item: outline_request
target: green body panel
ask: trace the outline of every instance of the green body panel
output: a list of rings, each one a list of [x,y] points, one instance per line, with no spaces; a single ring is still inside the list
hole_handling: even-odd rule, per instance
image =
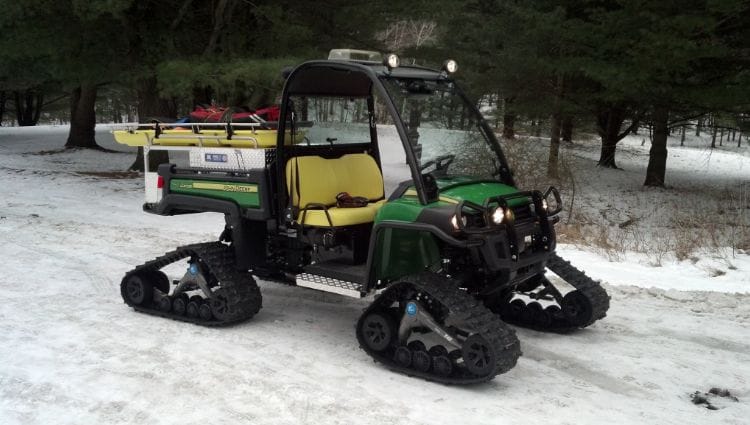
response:
[[[420,204],[416,197],[403,196],[404,197],[385,203],[378,211],[374,219],[375,224],[381,221],[388,220],[407,222],[412,223],[416,221],[424,206]]]
[[[260,203],[258,189],[258,185],[254,184],[186,179],[172,179],[170,182],[170,192],[173,193],[207,197],[216,199],[229,200],[236,202],[240,207],[251,208],[260,208]]]
[[[433,264],[439,262],[439,250],[433,236],[427,232],[389,228],[385,228],[378,233],[374,263],[376,280],[392,279],[419,272]],[[409,223],[414,223],[423,209],[429,207],[421,205],[416,197],[406,196],[388,202],[380,208],[375,218],[375,223],[386,221],[397,221]]]
[[[452,187],[457,184],[471,181],[471,179],[460,177],[436,180],[440,192],[438,201],[425,205],[419,203],[414,187],[408,189],[405,195],[400,198],[385,204],[379,211],[375,218],[375,223],[385,220],[394,220],[408,222],[415,222],[423,208],[431,208],[456,203],[465,200],[482,205],[488,197],[511,195],[519,191],[514,187],[497,182],[479,182]],[[508,205],[513,206],[523,205],[528,202],[524,197],[510,200]]]
[[[450,186],[458,183],[454,180],[446,182],[438,180],[438,187],[441,188],[440,193],[441,196],[450,198],[457,201],[466,200],[481,205],[488,197],[510,195],[514,194],[519,191],[514,187],[497,182],[478,182],[459,186],[451,188]],[[528,202],[525,198],[517,198],[509,201],[509,206],[516,206],[524,204]]]
[[[440,253],[434,236],[430,232],[389,228],[385,228],[378,232],[374,263],[376,280],[394,279],[419,272],[440,264]]]

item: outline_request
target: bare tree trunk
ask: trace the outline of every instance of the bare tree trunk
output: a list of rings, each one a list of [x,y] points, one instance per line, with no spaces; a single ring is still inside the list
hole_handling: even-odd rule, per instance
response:
[[[664,187],[666,165],[668,153],[667,149],[668,129],[668,122],[669,112],[667,108],[660,106],[656,106],[653,112],[653,137],[649,157],[646,179],[643,185],[648,186]]]
[[[684,144],[686,136],[686,127],[684,124],[681,129],[681,146],[684,146]]]
[[[157,81],[155,77],[143,78],[137,82],[138,86],[137,90],[138,102],[138,117],[140,122],[147,122],[150,118],[157,117],[172,118],[176,117],[176,104],[168,99],[165,99],[159,96],[157,85]],[[151,151],[149,154],[149,170],[155,171],[161,163],[169,163],[169,156],[167,151]],[[134,163],[128,169],[138,171],[144,171],[143,150],[139,147]]]
[[[6,106],[7,96],[5,91],[0,91],[0,126],[2,126],[2,124],[6,108]]]
[[[616,146],[619,141],[618,134],[624,120],[624,111],[620,108],[612,106],[601,109],[597,115],[597,121],[598,131],[602,141],[600,156],[598,166],[609,168],[617,168],[615,158],[616,150]]]
[[[117,100],[113,98],[111,104],[112,108],[110,112],[111,112],[111,120],[114,124],[119,122],[118,118],[119,114],[119,109]]]
[[[515,139],[514,123],[515,125],[516,116],[512,109],[513,98],[505,98],[504,103],[503,126],[502,137],[506,139]]]
[[[724,133],[724,129],[722,126],[720,133],[719,145],[722,146],[723,146],[723,139]]]
[[[560,73],[556,79],[556,84],[554,96],[554,111],[551,118],[550,127],[550,148],[548,160],[548,166],[547,175],[551,178],[557,178],[559,174],[558,171],[559,151],[560,147],[560,140],[562,121],[561,103],[565,93],[564,78]]]
[[[713,127],[712,132],[712,136],[711,147],[712,149],[716,147],[716,141],[717,129],[715,123],[716,122],[712,123]]]
[[[558,171],[558,166],[560,142],[561,119],[559,114],[553,114],[551,119],[550,140],[550,146],[547,175],[551,178],[557,178],[559,174]]]
[[[101,149],[96,142],[95,137],[95,128],[96,122],[95,107],[97,92],[97,87],[93,84],[85,83],[74,89],[71,96],[70,125],[69,135],[65,147],[68,148],[84,148]]]
[[[630,134],[635,135],[637,136],[640,125],[640,120],[636,119],[637,120],[634,120]]]
[[[43,94],[40,92],[36,92],[30,89],[26,89],[22,94],[20,91],[14,91],[14,99],[17,121],[19,126],[35,126],[39,120],[43,103]]]
[[[738,136],[739,136],[737,140],[737,147],[740,148],[741,146],[742,133],[740,132]]]
[[[167,151],[155,150],[149,152],[149,171],[156,171],[159,165],[163,163],[169,163],[169,156]],[[133,163],[128,169],[134,171],[145,171],[144,166],[144,155],[142,147],[139,147],[137,150],[136,157]]]
[[[214,11],[214,25],[207,45],[203,53],[205,55],[209,55],[214,53],[218,47],[220,38],[226,25],[231,21],[233,15],[233,11],[236,4],[235,0],[219,0]]]
[[[561,134],[560,134],[562,141],[572,143],[573,125],[573,120],[571,116],[567,115],[562,119],[561,130]]]
[[[698,119],[696,126],[696,134],[695,132],[696,137],[699,137],[700,135],[700,130],[704,120]]]
[[[193,0],[185,0],[179,9],[175,17],[170,25],[170,30],[173,31],[177,29],[188,10],[189,10]]]

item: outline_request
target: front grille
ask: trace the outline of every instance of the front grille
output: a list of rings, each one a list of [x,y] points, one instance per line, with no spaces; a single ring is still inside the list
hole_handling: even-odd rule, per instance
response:
[[[513,213],[514,218],[516,222],[527,222],[535,220],[535,215],[532,209],[532,204],[525,204],[527,205],[517,206],[511,208]]]

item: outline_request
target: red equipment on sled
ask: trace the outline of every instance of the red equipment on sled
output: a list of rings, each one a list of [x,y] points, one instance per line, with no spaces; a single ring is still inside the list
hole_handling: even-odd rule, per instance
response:
[[[189,122],[194,123],[228,122],[241,123],[258,123],[277,122],[280,114],[278,106],[274,105],[256,110],[248,110],[245,108],[236,108],[216,106],[208,106],[198,105],[189,115]]]

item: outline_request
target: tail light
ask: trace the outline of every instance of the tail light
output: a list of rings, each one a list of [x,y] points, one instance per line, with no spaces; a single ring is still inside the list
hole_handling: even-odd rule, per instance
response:
[[[164,180],[163,176],[159,175],[157,179],[157,189],[162,189],[164,186]]]

